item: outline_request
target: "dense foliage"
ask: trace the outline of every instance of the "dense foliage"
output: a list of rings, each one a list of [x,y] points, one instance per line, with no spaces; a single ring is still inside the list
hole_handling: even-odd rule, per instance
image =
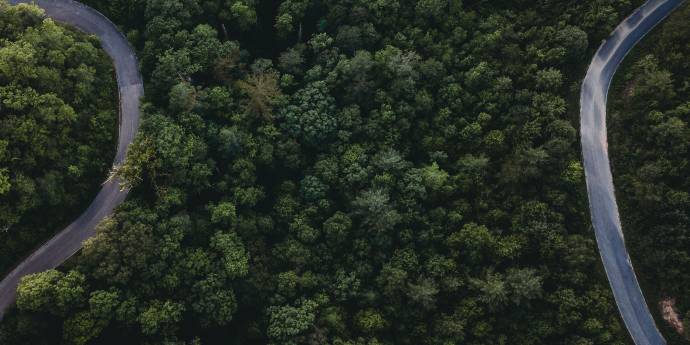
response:
[[[594,48],[639,1],[615,0],[573,1],[317,0],[95,0],[87,2],[121,25],[138,50],[146,87],[145,117],[141,134],[130,148],[128,163],[116,171],[134,190],[129,199],[63,271],[50,271],[27,278],[20,287],[16,310],[0,324],[0,344],[54,344],[58,338],[69,344],[331,344],[335,345],[442,344],[626,344],[626,338],[601,267],[589,221],[577,133],[579,85]]]
[[[685,4],[650,36],[645,39],[621,71],[611,98],[611,152],[614,165],[614,177],[621,209],[622,222],[629,242],[634,263],[638,269],[652,310],[656,313],[660,312],[659,301],[669,298],[675,301],[677,310],[686,321],[686,330],[690,329],[690,263],[690,165],[690,64],[690,45],[687,38],[690,33],[690,5]],[[669,339],[680,339],[676,334],[667,326]]]
[[[105,177],[115,150],[117,96],[110,60],[100,49],[97,40],[43,19],[41,11],[37,7],[23,6],[12,7],[0,0],[0,272],[4,273],[23,256],[54,232],[64,226],[84,209]]]

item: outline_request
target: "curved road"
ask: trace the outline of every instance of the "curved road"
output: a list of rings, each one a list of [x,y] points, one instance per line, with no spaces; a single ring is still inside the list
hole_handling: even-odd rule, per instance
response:
[[[657,328],[642,293],[625,246],[614,190],[608,155],[606,120],[606,108],[608,91],[613,76],[623,59],[636,43],[685,0],[649,0],[621,23],[598,49],[589,67],[581,89],[581,139],[591,216],[601,257],[621,316],[635,344],[640,345],[662,345],[667,343]]]
[[[89,7],[71,0],[9,0],[9,4],[27,3],[32,2],[44,9],[46,16],[56,21],[74,26],[82,31],[99,37],[103,48],[113,61],[117,77],[120,106],[120,113],[118,146],[114,165],[120,165],[124,160],[127,147],[133,140],[138,128],[140,118],[139,105],[140,99],[143,95],[143,84],[134,51],[115,25],[100,13]],[[104,217],[112,213],[113,209],[124,201],[128,191],[119,191],[119,181],[113,180],[103,184],[102,188],[85,212],[76,220],[23,261],[0,282],[0,320],[8,308],[13,304],[16,297],[16,288],[20,279],[25,275],[55,268],[77,252],[82,246],[82,242],[95,234],[95,227]]]

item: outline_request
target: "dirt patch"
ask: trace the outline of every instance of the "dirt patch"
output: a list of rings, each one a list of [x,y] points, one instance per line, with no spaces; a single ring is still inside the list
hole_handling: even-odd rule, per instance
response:
[[[684,335],[684,327],[683,323],[675,309],[675,299],[671,298],[665,298],[659,303],[660,305],[663,319],[676,330],[679,334]]]

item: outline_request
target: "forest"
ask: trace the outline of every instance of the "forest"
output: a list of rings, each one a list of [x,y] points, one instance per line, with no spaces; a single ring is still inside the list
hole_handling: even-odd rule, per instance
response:
[[[215,344],[446,345],[623,345],[632,343],[621,321],[599,257],[589,215],[578,133],[580,85],[594,51],[611,30],[643,1],[637,0],[556,0],[84,0],[119,25],[137,51],[145,84],[144,117],[139,135],[129,149],[127,163],[112,170],[132,192],[125,203],[98,227],[98,234],[61,268],[29,276],[19,285],[17,305],[0,323],[0,345],[121,344],[211,345]],[[644,288],[676,298],[678,311],[690,310],[683,279],[687,280],[688,152],[688,45],[679,29],[688,30],[687,9],[650,43],[623,72],[625,86],[613,90],[629,97],[613,105],[612,147],[614,165],[626,236],[645,275]],[[99,76],[112,75],[94,41],[40,18],[34,7],[18,9],[0,4],[0,83],[18,84],[1,76],[4,56],[44,25],[87,43],[92,54],[72,58],[52,74],[71,76],[75,59],[95,76],[83,103],[66,81],[40,89],[36,77],[22,87],[65,95],[76,116],[74,127],[93,126],[79,144],[44,143],[56,154],[80,160],[66,165],[94,164],[96,180],[109,168],[109,153],[70,154],[71,145],[90,150],[110,149],[116,123],[113,81]],[[0,174],[0,188],[14,188],[15,166]],[[99,182],[79,177],[85,188],[97,188]],[[62,200],[50,212],[68,212]],[[647,215],[630,211],[654,204]],[[647,174],[639,175],[637,165],[650,164]],[[660,320],[664,333],[672,336],[673,329]],[[20,253],[8,258],[8,266],[20,259]],[[658,272],[660,262],[675,269]],[[59,166],[55,157],[43,170]],[[0,122],[9,118],[2,104]],[[35,173],[41,166],[21,167]],[[65,53],[68,48],[47,46]]]
[[[614,169],[613,174],[621,209],[622,222],[633,261],[638,270],[651,310],[658,312],[661,308],[660,303],[665,301],[675,304],[675,311],[685,323],[685,332],[668,331],[666,335],[671,343],[683,344],[682,335],[690,340],[690,288],[690,170],[690,69],[690,45],[687,38],[690,33],[690,5],[685,4],[673,14],[635,50],[619,73],[612,94],[610,108],[611,155]],[[660,316],[656,322],[664,323]]]
[[[115,139],[117,131],[117,92],[110,60],[100,49],[97,40],[42,18],[41,12],[35,7],[13,7],[0,0],[0,273],[4,274],[24,256],[79,215],[94,196],[100,184],[107,175],[116,148]]]

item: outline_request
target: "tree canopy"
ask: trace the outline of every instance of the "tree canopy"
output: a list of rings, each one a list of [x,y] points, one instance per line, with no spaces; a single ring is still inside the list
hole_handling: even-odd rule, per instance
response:
[[[104,179],[115,151],[115,138],[117,131],[117,95],[112,66],[108,57],[100,48],[98,40],[44,18],[40,8],[26,5],[12,6],[0,0],[0,272],[5,272],[22,257],[82,211]]]
[[[0,325],[0,344],[49,344],[45,339],[60,339],[67,344],[330,344],[334,345],[485,344],[549,345],[624,344],[626,336],[598,256],[589,217],[577,131],[579,86],[595,47],[640,1],[617,0],[569,1],[309,0],[86,0],[121,26],[138,52],[146,88],[142,130],[128,151],[127,163],[114,172],[133,189],[127,202],[102,224],[80,254],[60,270],[27,277],[21,285],[18,306]],[[666,90],[663,72],[643,94]],[[658,129],[672,134],[680,131],[670,124]]]

